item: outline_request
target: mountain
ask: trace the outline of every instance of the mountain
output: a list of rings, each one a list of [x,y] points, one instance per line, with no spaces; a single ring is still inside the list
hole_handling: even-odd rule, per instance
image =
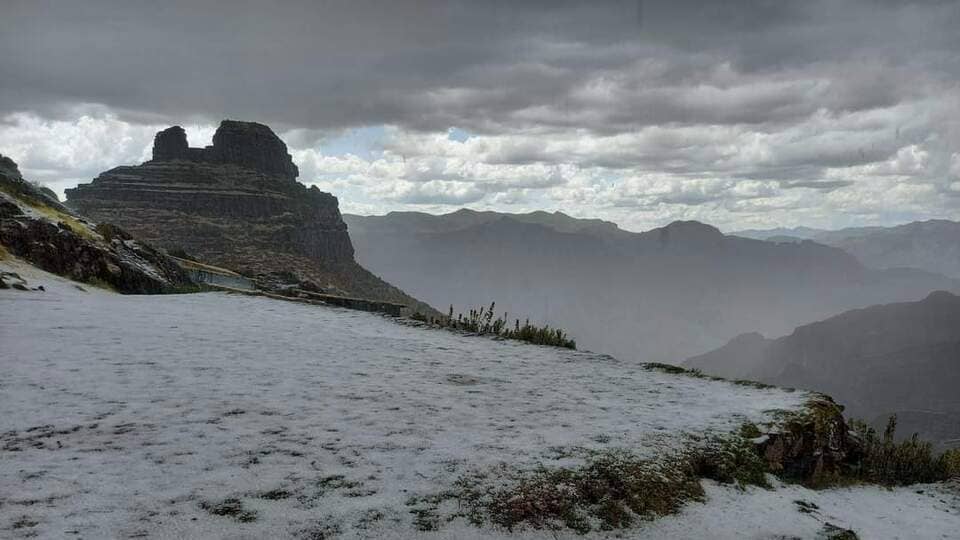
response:
[[[353,247],[335,197],[314,187],[308,188],[295,180],[299,173],[282,140],[263,124],[224,120],[214,134],[212,147],[190,148],[184,130],[178,125],[159,132],[155,137],[152,160],[137,166],[121,166],[102,173],[90,183],[66,190],[68,205],[96,221],[114,223],[158,246],[187,253],[204,261],[246,274],[291,273],[299,280],[308,280],[333,293],[405,304],[424,310],[431,309],[365,270],[355,261]]]
[[[750,229],[735,231],[729,234],[742,237],[763,240],[769,240],[774,237],[791,238],[800,240],[805,239],[813,239],[819,234],[828,230],[799,226],[788,228],[782,227],[767,229]]]
[[[960,279],[960,222],[945,220],[929,220],[892,227],[873,227],[849,228],[832,231],[800,227],[793,229],[748,230],[731,233],[740,236],[778,242],[807,239],[842,249],[854,255],[865,265],[876,268],[912,267]]]
[[[798,327],[789,335],[776,339],[765,339],[757,334],[739,336],[724,346],[711,352],[688,359],[683,365],[714,375],[753,380],[826,392],[847,406],[849,415],[881,421],[891,414],[898,414],[904,433],[919,432],[923,437],[943,442],[951,439],[960,447],[960,336],[960,296],[937,290],[921,301],[880,305],[849,311],[822,321]]]
[[[187,275],[171,258],[113,225],[103,224],[95,226],[59,202],[55,194],[24,179],[15,163],[10,159],[0,155],[0,260],[5,260],[11,255],[22,259],[46,271],[86,283],[108,287],[123,293],[158,293],[175,292],[189,288],[193,285]],[[15,288],[28,288],[22,277],[15,272],[3,272],[0,276],[0,288],[7,288],[4,277],[11,278]]]
[[[623,359],[677,363],[691,355],[722,345],[730,336],[753,330],[776,336],[808,321],[820,319],[847,309],[883,302],[911,300],[937,289],[960,290],[956,281],[928,273],[911,270],[880,271],[868,269],[844,251],[812,242],[779,244],[724,235],[714,227],[696,222],[680,222],[642,233],[626,232],[610,222],[579,220],[560,213],[507,214],[462,210],[442,216],[407,212],[368,217],[345,215],[360,262],[386,279],[441,309],[452,303],[457,311],[497,302],[497,314],[507,311],[510,317],[561,327],[578,340],[578,347],[615,355]]]

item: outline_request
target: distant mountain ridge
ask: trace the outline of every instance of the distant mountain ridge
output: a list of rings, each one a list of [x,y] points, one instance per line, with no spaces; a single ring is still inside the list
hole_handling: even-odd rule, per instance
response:
[[[731,336],[755,330],[774,335],[845,310],[883,302],[915,300],[936,289],[960,290],[959,282],[923,271],[907,270],[878,271],[868,269],[843,250],[813,242],[779,244],[725,235],[713,226],[688,220],[640,233],[626,232],[612,223],[599,220],[580,220],[561,213],[508,214],[462,210],[442,216],[410,212],[368,217],[344,214],[360,262],[378,274],[441,310],[452,302],[457,310],[497,301],[497,311],[564,328],[582,348],[612,354],[624,359],[677,363],[690,356],[723,345]]]
[[[890,414],[898,414],[906,434],[918,431],[925,437],[942,442],[955,439],[956,446],[960,444],[960,297],[944,291],[936,291],[920,301],[879,305],[848,311],[821,321],[797,327],[793,332],[777,339],[766,339],[755,333],[738,336],[722,347],[687,360],[683,365],[711,374],[730,378],[747,379],[826,392],[847,406],[849,415],[880,421]]]
[[[960,222],[937,219],[910,223],[892,227],[867,227],[826,230],[801,227],[787,229],[783,228],[760,230],[756,229],[733,232],[732,235],[779,242],[788,242],[806,239],[843,249],[852,254],[869,267],[882,268],[912,267],[960,279]]]

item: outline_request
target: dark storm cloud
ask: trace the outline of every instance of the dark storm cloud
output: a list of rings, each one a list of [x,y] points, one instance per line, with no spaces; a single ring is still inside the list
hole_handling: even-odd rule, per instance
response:
[[[852,110],[889,105],[956,68],[958,10],[955,3],[744,2],[507,2],[371,1],[313,2],[116,1],[68,2],[17,0],[4,7],[0,28],[0,113],[30,109],[51,117],[74,103],[98,103],[138,121],[213,120],[228,116],[253,117],[288,127],[328,128],[386,123],[427,130],[451,127],[494,133],[537,126],[620,132],[651,124],[781,123],[794,121],[820,108]],[[860,55],[879,63],[878,69],[837,76],[838,63]],[[892,68],[906,69],[915,78],[887,76]]]
[[[401,205],[451,205],[523,200],[545,207],[588,206],[630,220],[643,208],[643,220],[689,218],[736,221],[749,214],[751,225],[800,213],[819,222],[852,215],[888,216],[890,208],[908,203],[915,216],[956,216],[960,173],[960,2],[855,0],[788,2],[769,0],[694,1],[438,0],[381,1],[127,0],[6,0],[0,10],[0,148],[18,159],[26,172],[64,187],[101,170],[147,157],[154,130],[176,122],[206,137],[219,119],[229,117],[267,122],[285,137],[307,180],[320,179],[352,200],[378,211],[407,208]],[[360,125],[382,130],[373,151],[360,156],[338,156],[323,144]],[[448,128],[457,128],[457,141],[447,137]]]

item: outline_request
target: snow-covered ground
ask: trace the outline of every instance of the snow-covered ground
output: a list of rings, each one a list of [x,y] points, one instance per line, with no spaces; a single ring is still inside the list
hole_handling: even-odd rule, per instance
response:
[[[801,392],[754,388],[652,371],[605,356],[404,326],[374,314],[223,293],[159,296],[122,296],[69,282],[24,266],[6,262],[46,292],[0,290],[0,537],[103,538],[464,537],[555,538],[551,533],[530,531],[514,533],[441,520],[439,532],[423,532],[414,527],[422,499],[449,489],[460,475],[504,462],[519,468],[573,463],[580,449],[628,448],[652,457],[689,443],[688,434],[725,433],[748,421],[765,422],[771,409],[798,409],[808,396]],[[861,538],[960,538],[957,496],[941,485],[890,491],[868,488],[814,492],[794,486],[743,491],[707,483],[708,502],[690,504],[679,514],[610,535],[661,538],[774,538],[784,535],[812,537],[825,521],[862,530]],[[816,513],[799,512],[796,499],[818,504]],[[231,517],[214,515],[217,505],[242,509]]]

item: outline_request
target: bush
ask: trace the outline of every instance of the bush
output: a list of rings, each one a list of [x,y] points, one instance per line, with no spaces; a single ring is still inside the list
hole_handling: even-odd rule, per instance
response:
[[[919,439],[917,434],[913,434],[909,439],[899,442],[895,441],[896,415],[890,417],[882,436],[878,435],[877,431],[862,421],[852,420],[850,426],[855,436],[860,440],[862,448],[859,457],[853,465],[851,474],[856,480],[890,486],[943,481],[950,478],[960,476],[960,450],[947,451],[938,456],[934,454],[931,443]]]
[[[493,335],[508,339],[518,340],[540,345],[548,345],[576,349],[576,341],[570,338],[561,330],[546,325],[541,327],[531,324],[528,318],[522,326],[517,318],[512,329],[508,327],[508,313],[494,319],[495,301],[487,308],[471,309],[465,317],[461,312],[455,319],[453,315],[453,306],[451,305],[447,316],[429,320],[430,323],[440,327],[474,333],[482,335]],[[424,320],[422,314],[420,318],[414,317],[415,320]]]

